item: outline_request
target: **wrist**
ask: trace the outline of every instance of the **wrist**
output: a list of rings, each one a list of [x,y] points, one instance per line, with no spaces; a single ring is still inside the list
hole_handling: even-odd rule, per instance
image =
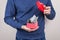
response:
[[[22,24],[21,29],[24,29],[24,25],[23,26]]]
[[[21,28],[22,29],[26,29],[26,25],[22,25]]]

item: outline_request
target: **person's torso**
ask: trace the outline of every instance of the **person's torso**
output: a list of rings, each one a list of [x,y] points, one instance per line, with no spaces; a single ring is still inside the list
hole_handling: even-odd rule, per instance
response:
[[[14,0],[14,3],[17,11],[16,12],[16,19],[17,21],[23,23],[21,24],[26,24],[28,19],[32,17],[34,15],[38,16],[38,19],[39,29],[33,32],[30,32],[30,33],[21,29],[17,29],[17,36],[26,38],[33,37],[31,38],[35,37],[44,36],[44,24],[45,26],[44,16],[42,12],[38,10],[37,6],[36,5],[36,1],[38,0]],[[47,0],[39,0],[46,5],[47,4]]]

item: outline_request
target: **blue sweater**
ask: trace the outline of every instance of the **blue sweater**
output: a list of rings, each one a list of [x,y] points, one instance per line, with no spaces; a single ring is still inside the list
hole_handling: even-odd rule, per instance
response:
[[[16,37],[19,38],[41,38],[45,36],[44,31],[45,22],[44,15],[41,11],[39,11],[35,3],[36,3],[36,0],[8,0],[6,7],[5,15],[4,20],[6,23],[12,27],[17,29]],[[26,24],[28,19],[32,17],[34,15],[38,16],[38,21],[39,29],[33,32],[28,32],[24,30],[21,29],[21,26]],[[51,14],[47,15],[45,15],[48,19],[52,20],[55,16],[55,12],[51,2],[51,0],[39,0],[47,6],[51,6]]]

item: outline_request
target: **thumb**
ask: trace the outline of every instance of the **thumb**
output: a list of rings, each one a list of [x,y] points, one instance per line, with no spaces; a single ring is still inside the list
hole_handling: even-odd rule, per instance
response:
[[[44,8],[46,8],[46,5],[44,5]]]

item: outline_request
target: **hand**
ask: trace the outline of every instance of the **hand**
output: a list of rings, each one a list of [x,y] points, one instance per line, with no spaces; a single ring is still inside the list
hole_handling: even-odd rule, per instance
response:
[[[35,24],[36,27],[32,29],[31,30],[31,31],[35,31],[39,28],[38,23],[37,21]]]
[[[36,29],[31,29],[27,27],[24,25],[20,28],[22,29],[29,32],[36,31],[39,27],[34,28]]]
[[[45,6],[44,14],[49,15],[51,11],[51,7],[49,6]]]
[[[27,27],[31,29],[31,31],[35,31],[39,28],[37,20],[35,23],[27,23]]]
[[[27,27],[25,26],[27,25],[24,25],[20,28],[26,31],[31,32],[31,29]]]
[[[33,29],[30,30],[32,31],[36,31],[39,27],[39,26]]]

